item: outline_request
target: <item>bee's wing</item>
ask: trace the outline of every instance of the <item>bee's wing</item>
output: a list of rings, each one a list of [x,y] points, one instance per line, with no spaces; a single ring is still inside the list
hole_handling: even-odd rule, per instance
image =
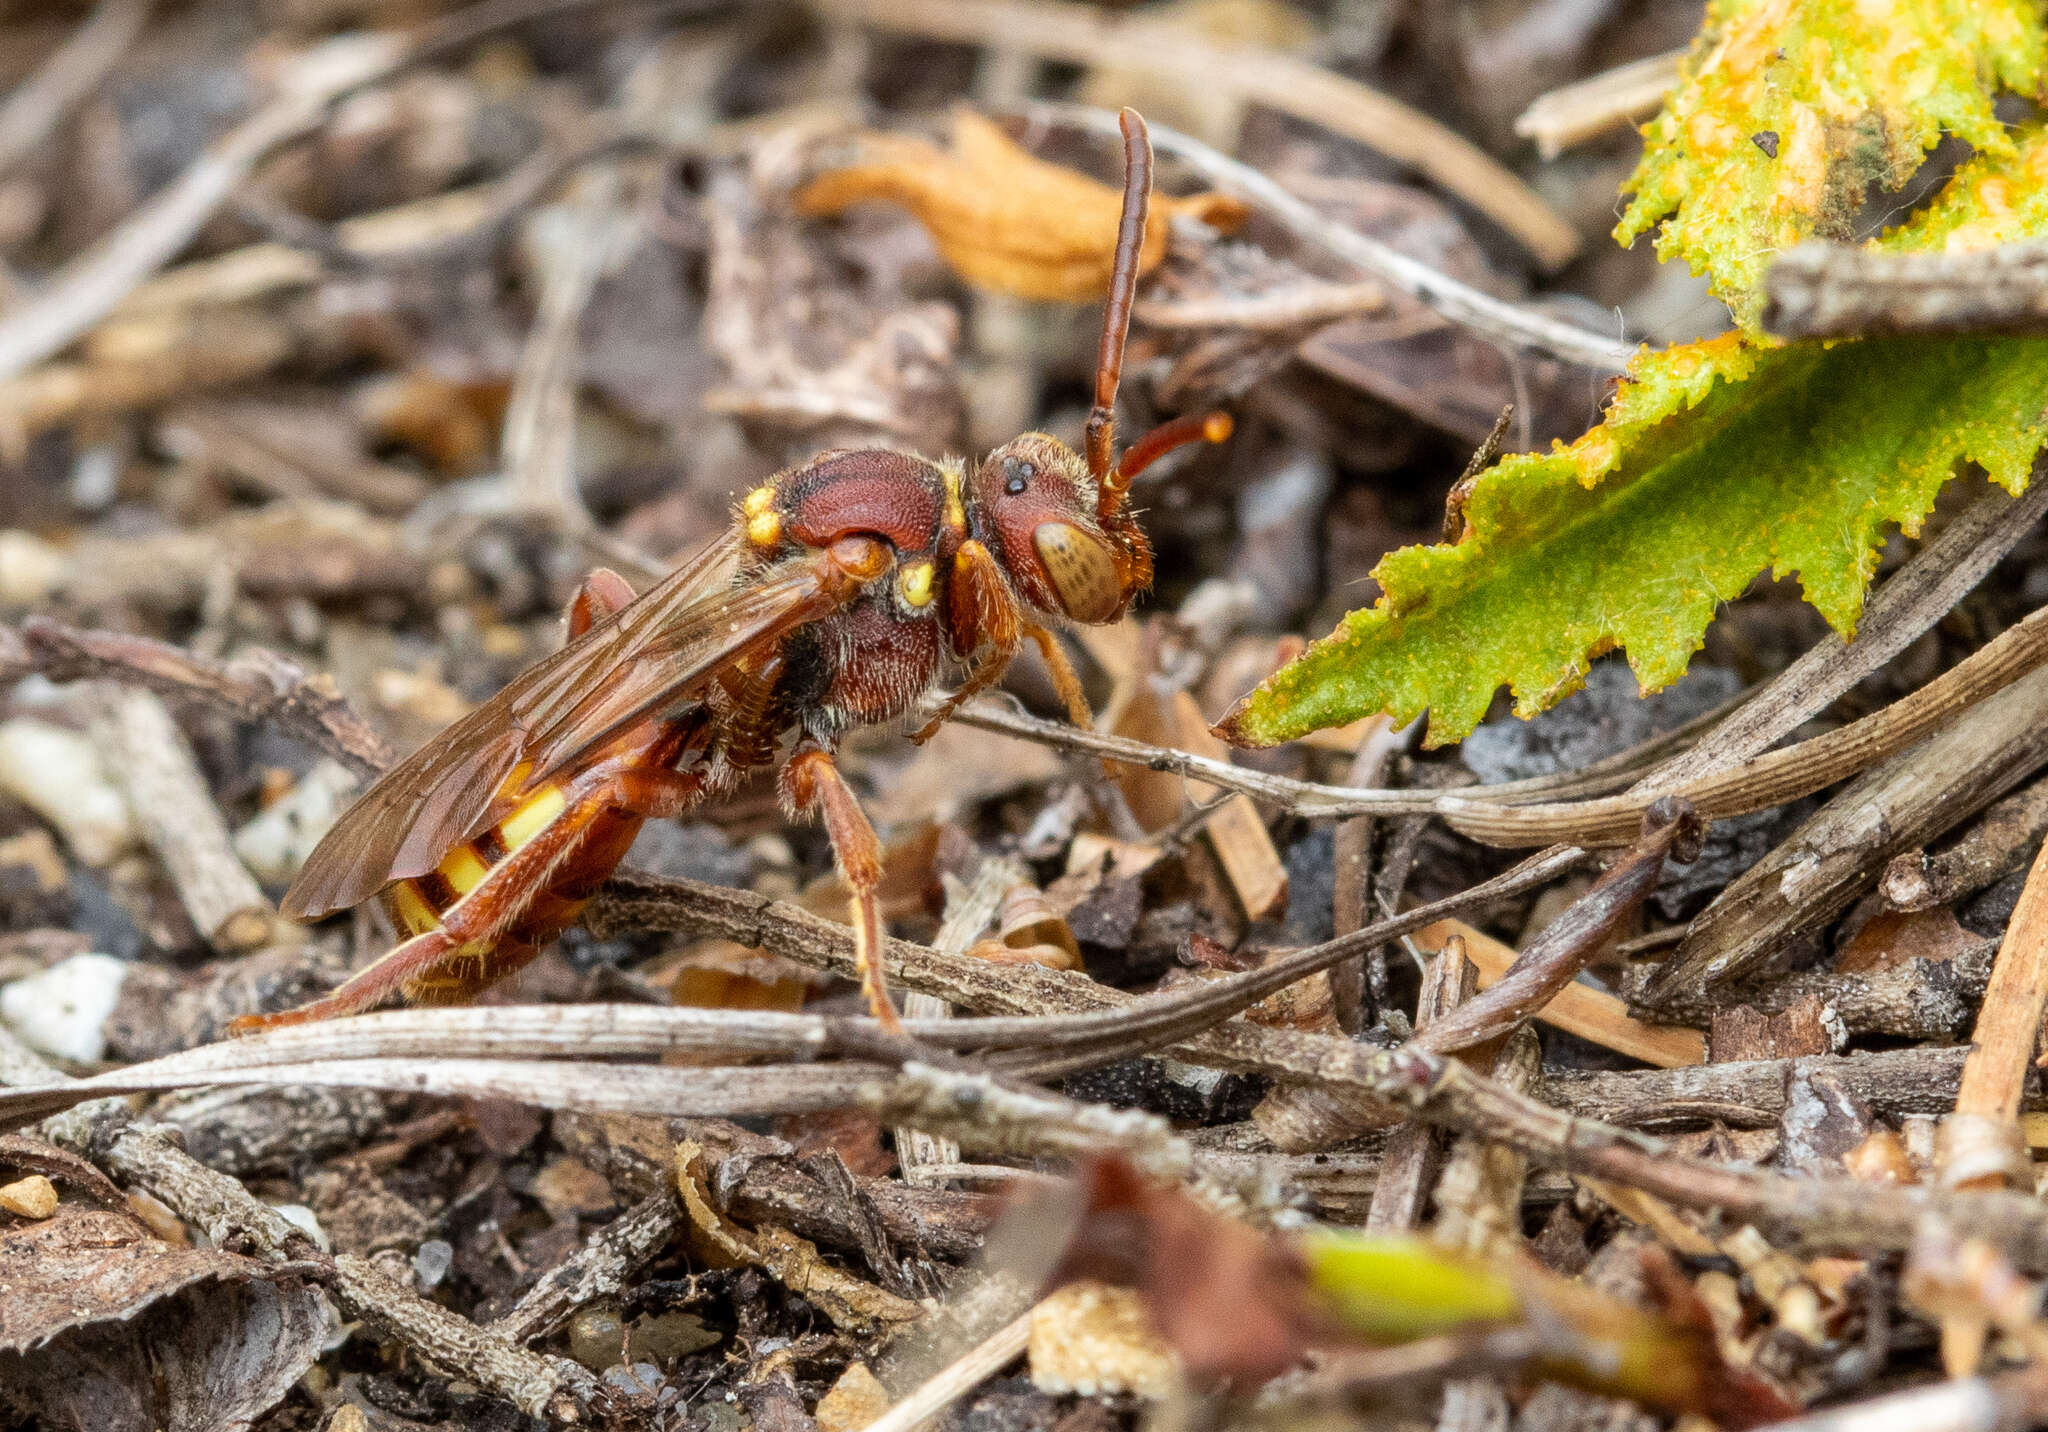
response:
[[[359,902],[391,882],[432,870],[454,845],[481,830],[497,791],[524,761],[528,784],[543,781],[641,717],[691,698],[720,667],[837,606],[811,564],[791,563],[742,586],[728,587],[738,549],[736,538],[725,538],[676,570],[611,618],[523,672],[502,690],[390,770],[343,814],[310,856],[280,906],[288,915],[309,919]]]

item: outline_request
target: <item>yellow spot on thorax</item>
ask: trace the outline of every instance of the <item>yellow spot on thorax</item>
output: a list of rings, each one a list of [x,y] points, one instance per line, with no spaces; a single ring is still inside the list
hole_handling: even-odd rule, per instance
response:
[[[758,517],[772,506],[776,496],[776,489],[771,483],[756,488],[749,492],[742,505],[745,515],[750,518]]]
[[[567,800],[560,788],[548,786],[529,798],[498,824],[498,833],[507,850],[516,850],[537,834],[563,811]]]
[[[914,608],[921,608],[929,604],[933,595],[933,564],[928,561],[918,561],[906,565],[899,572],[898,583],[900,591],[905,601]]]
[[[942,469],[945,492],[944,521],[947,526],[955,532],[963,533],[967,527],[961,491],[961,471],[955,466],[949,465]]]
[[[750,542],[759,547],[771,547],[779,542],[782,530],[782,520],[779,514],[770,508],[748,518],[746,532]]]

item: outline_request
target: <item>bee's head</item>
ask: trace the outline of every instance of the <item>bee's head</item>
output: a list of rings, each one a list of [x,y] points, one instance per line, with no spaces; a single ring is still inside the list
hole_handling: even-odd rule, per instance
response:
[[[1117,509],[1106,522],[1101,518],[1101,490],[1083,458],[1065,444],[1045,434],[1031,432],[994,450],[982,461],[970,481],[974,503],[1001,549],[1004,563],[1021,598],[1040,612],[1086,625],[1115,621],[1151,580],[1151,552],[1140,529]]]

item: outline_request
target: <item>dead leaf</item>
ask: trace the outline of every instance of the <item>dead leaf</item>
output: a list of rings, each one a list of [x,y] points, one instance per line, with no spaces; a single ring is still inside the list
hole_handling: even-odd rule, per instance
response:
[[[107,1206],[121,1206],[126,1196],[96,1165],[74,1153],[27,1134],[0,1135],[0,1168],[10,1168],[41,1175],[70,1187]]]
[[[643,972],[650,981],[668,986],[675,1003],[694,1007],[794,1012],[801,1009],[813,981],[809,971],[783,958],[731,941],[707,938],[666,955]],[[669,1056],[673,1062],[690,1062],[691,1056],[676,1054]]]
[[[878,279],[850,286],[819,243],[785,214],[766,209],[754,182],[742,173],[720,172],[711,183],[708,297],[701,320],[705,344],[726,367],[728,378],[703,394],[704,409],[762,427],[801,434],[804,453],[836,445],[871,445],[877,438],[918,451],[942,451],[955,443],[963,402],[956,357],[960,336],[959,314],[949,303],[913,301]]]
[[[150,1236],[140,1221],[105,1209],[67,1209],[46,1220],[0,1231],[0,1400],[43,1427],[94,1432],[189,1432],[244,1428],[285,1395],[317,1358],[325,1330],[323,1307],[315,1290],[250,1259],[220,1251],[174,1247]]]
[[[1983,940],[1962,927],[1948,906],[1908,912],[1884,911],[1869,919],[1837,954],[1834,970],[1843,974],[1871,974],[1891,969],[1915,959],[1945,961],[1983,945]]]
[[[1006,893],[1001,902],[997,936],[976,941],[967,951],[968,955],[995,963],[1033,963],[1049,969],[1079,970],[1085,967],[1078,944],[1068,922],[1045,892],[1028,885],[1019,885]]]
[[[923,1313],[919,1304],[892,1294],[824,1261],[814,1244],[781,1228],[769,1227],[750,1233],[719,1214],[711,1205],[704,1183],[705,1154],[701,1145],[688,1141],[676,1145],[676,1182],[691,1223],[693,1252],[718,1267],[758,1266],[819,1309],[835,1326],[861,1337],[916,1320]]]
[[[1188,1376],[1200,1383],[1226,1380],[1254,1386],[1294,1365],[1307,1349],[1312,1332],[1301,1263],[1288,1246],[1191,1200],[1177,1189],[1153,1184],[1119,1158],[1096,1158],[1083,1165],[1079,1178],[1087,1208],[1052,1278],[1056,1285],[1076,1281],[1106,1282],[1136,1289],[1160,1337],[1176,1352]]]
[[[922,139],[882,133],[862,137],[856,161],[817,176],[794,197],[799,212],[816,216],[834,215],[857,203],[881,199],[905,206],[926,226],[947,263],[971,284],[1028,299],[1073,302],[1098,301],[1108,289],[1121,207],[1121,191],[1077,172],[1039,159],[1013,142],[992,120],[963,109],[954,115],[951,149],[942,150]],[[1207,192],[1184,198],[1154,195],[1140,257],[1140,273],[1149,273],[1162,259],[1172,218],[1185,214],[1229,233],[1242,224],[1247,212],[1240,200]]]
[[[555,1217],[600,1213],[615,1207],[619,1200],[604,1177],[576,1159],[564,1156],[552,1160],[535,1176],[530,1189],[531,1194]]]

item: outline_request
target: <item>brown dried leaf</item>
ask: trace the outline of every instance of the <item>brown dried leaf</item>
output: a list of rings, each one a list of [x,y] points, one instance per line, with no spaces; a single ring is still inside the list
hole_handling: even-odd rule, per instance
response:
[[[1020,885],[1007,892],[1001,901],[996,936],[976,941],[967,951],[968,955],[998,963],[1030,963],[1053,969],[1078,970],[1085,968],[1079,946],[1065,916],[1047,893],[1029,885]]]
[[[0,1134],[0,1168],[42,1175],[79,1191],[103,1205],[118,1206],[124,1202],[124,1195],[98,1167],[83,1157],[28,1134]]]
[[[724,364],[729,378],[703,395],[705,410],[799,436],[805,454],[830,445],[871,445],[877,438],[921,451],[942,451],[954,443],[963,408],[956,357],[960,334],[958,312],[947,302],[912,302],[880,280],[851,284],[818,242],[785,214],[764,208],[756,182],[739,172],[720,172],[711,185],[708,293],[702,323],[705,346]]]
[[[1984,941],[1961,926],[1951,908],[1944,906],[1918,911],[1884,911],[1869,919],[1837,954],[1834,969],[1841,974],[1871,974],[1898,967],[1915,959],[1946,961],[1979,947]]]
[[[886,200],[908,207],[930,232],[944,259],[971,284],[1029,299],[1075,302],[1099,300],[1108,288],[1121,206],[1121,192],[1092,178],[1033,157],[984,116],[963,109],[954,115],[952,147],[944,151],[921,139],[885,134],[864,136],[857,161],[817,176],[794,197],[800,213],[832,216],[861,201]],[[1140,258],[1140,273],[1150,273],[1164,255],[1171,219],[1186,214],[1227,232],[1244,222],[1246,206],[1225,194],[1207,193],[1182,198],[1154,195]]]
[[[10,1404],[41,1426],[99,1432],[177,1432],[243,1428],[284,1395],[318,1356],[325,1318],[316,1292],[302,1283],[274,1281],[276,1272],[253,1260],[220,1251],[176,1247],[151,1237],[138,1220],[109,1210],[68,1209],[47,1220],[0,1231],[0,1404]]]
[[[896,1296],[824,1261],[814,1244],[784,1229],[766,1226],[750,1234],[718,1213],[711,1205],[705,1185],[705,1152],[701,1145],[687,1141],[676,1146],[676,1180],[693,1229],[692,1249],[708,1260],[728,1266],[758,1266],[819,1309],[836,1326],[856,1335],[868,1335],[916,1320],[922,1311],[918,1304]]]
[[[1179,1191],[1149,1182],[1119,1158],[1099,1158],[1084,1164],[1079,1176],[1086,1207],[1052,1278],[1055,1285],[1081,1281],[1131,1287],[1140,1294],[1154,1327],[1195,1382],[1232,1381],[1253,1385],[1292,1367],[1309,1347],[1313,1332],[1301,1262],[1287,1245],[1193,1201]]]

